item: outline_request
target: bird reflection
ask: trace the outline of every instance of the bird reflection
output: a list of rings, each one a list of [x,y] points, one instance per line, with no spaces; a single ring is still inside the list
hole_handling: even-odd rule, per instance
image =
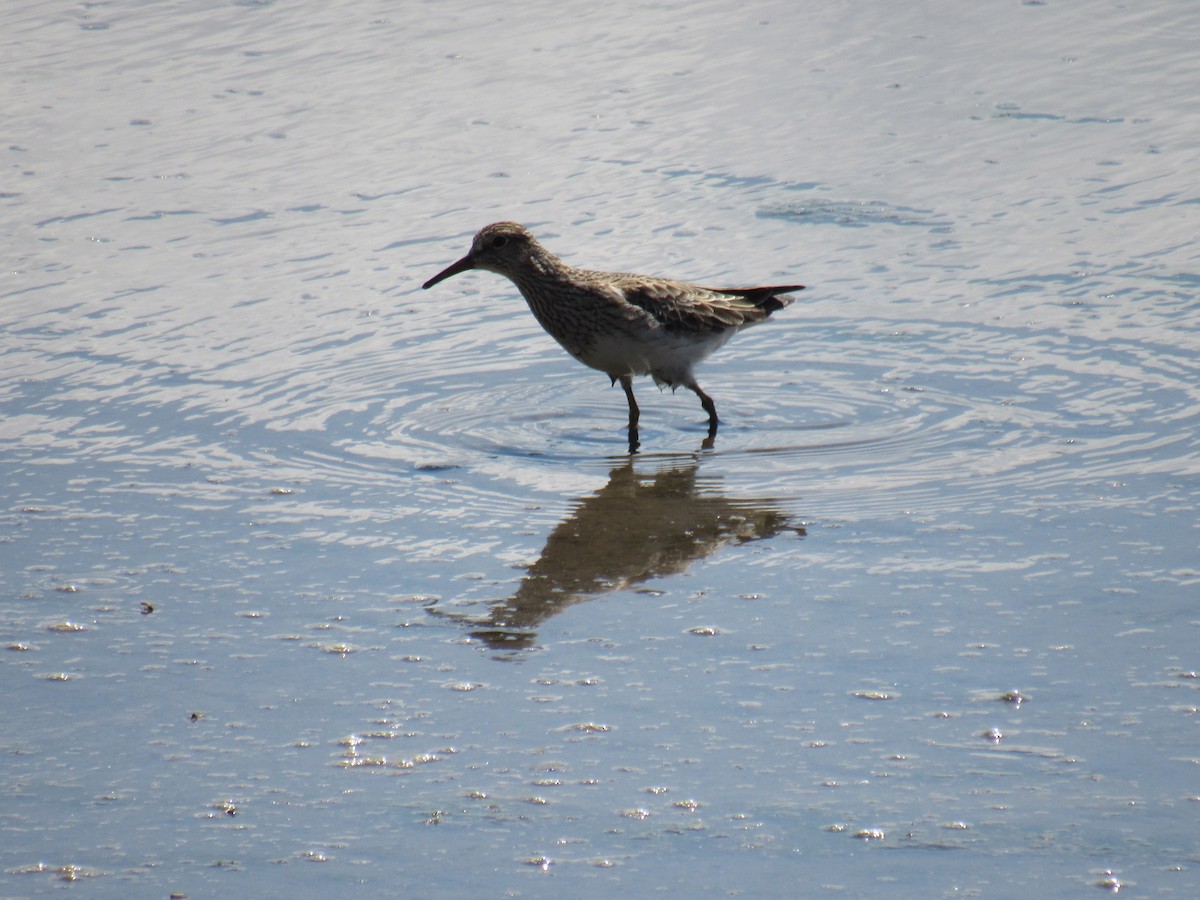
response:
[[[574,603],[686,570],[693,561],[711,555],[723,546],[768,538],[787,530],[804,537],[805,529],[795,524],[769,500],[735,500],[720,494],[716,480],[698,478],[698,459],[647,473],[636,471],[632,457],[611,470],[608,483],[595,494],[578,499],[569,516],[552,531],[538,560],[528,568],[514,595],[493,605],[485,618],[468,618],[473,636],[498,649],[523,649],[536,643],[536,626]],[[435,608],[434,613],[455,615]]]

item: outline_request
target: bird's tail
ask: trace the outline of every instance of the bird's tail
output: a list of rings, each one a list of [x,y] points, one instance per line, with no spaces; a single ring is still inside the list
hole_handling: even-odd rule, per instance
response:
[[[763,311],[768,316],[792,303],[796,299],[787,292],[805,290],[805,285],[757,287],[741,289],[719,289],[719,293],[741,297]]]

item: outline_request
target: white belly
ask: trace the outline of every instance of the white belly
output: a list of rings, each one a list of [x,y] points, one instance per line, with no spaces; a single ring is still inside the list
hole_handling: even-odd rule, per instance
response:
[[[687,335],[671,334],[663,330],[654,330],[641,336],[611,335],[598,336],[585,352],[571,354],[585,364],[613,376],[631,376],[652,375],[657,383],[674,387],[691,383],[693,366],[724,344],[734,332],[734,328],[721,332],[703,335]]]

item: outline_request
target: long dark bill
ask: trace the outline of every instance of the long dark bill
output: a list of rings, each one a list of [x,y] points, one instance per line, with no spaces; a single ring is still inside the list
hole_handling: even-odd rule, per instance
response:
[[[474,262],[471,256],[469,255],[457,261],[427,281],[422,285],[423,289],[428,289],[442,281],[456,275],[474,268]]]

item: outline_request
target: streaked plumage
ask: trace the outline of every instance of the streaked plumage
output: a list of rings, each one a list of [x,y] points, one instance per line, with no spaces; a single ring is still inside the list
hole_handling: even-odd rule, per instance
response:
[[[567,265],[541,245],[526,228],[514,222],[500,222],[486,226],[476,234],[469,253],[422,285],[427,289],[449,277],[475,268],[507,276],[521,292],[541,326],[577,360],[608,375],[613,383],[620,382],[629,402],[630,447],[636,447],[636,426],[640,413],[631,388],[633,376],[650,375],[659,386],[686,387],[696,393],[709,417],[710,434],[715,433],[718,420],[713,400],[696,383],[692,368],[741,329],[757,323],[794,301],[784,292],[802,290],[803,285],[739,288],[709,288],[667,278],[581,269]]]

